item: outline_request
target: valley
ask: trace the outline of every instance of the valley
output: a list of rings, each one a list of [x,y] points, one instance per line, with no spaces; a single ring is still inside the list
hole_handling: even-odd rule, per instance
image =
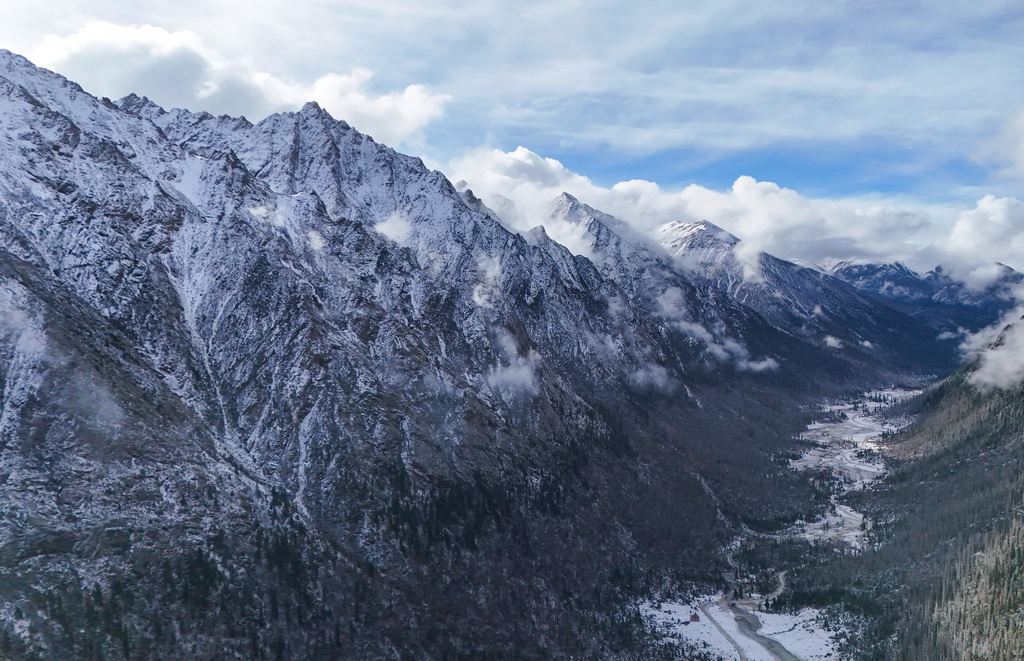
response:
[[[837,552],[857,552],[863,548],[871,522],[865,515],[842,502],[843,496],[852,491],[867,489],[887,472],[880,454],[882,434],[891,434],[912,422],[910,418],[894,419],[886,415],[887,408],[922,394],[918,389],[891,388],[866,393],[859,397],[838,401],[825,401],[818,409],[815,420],[800,435],[801,441],[812,446],[790,462],[792,470],[813,472],[824,471],[834,475],[839,487],[832,496],[830,509],[825,515],[813,521],[799,523],[781,533],[780,538],[801,539],[817,545],[833,548]],[[725,579],[732,584],[724,591],[683,603],[666,602],[644,607],[645,614],[662,634],[689,642],[698,650],[707,650],[729,661],[809,661],[813,659],[840,659],[832,632],[822,626],[823,611],[807,607],[795,613],[775,613],[765,610],[785,590],[787,570],[776,572],[778,584],[772,593],[764,595],[746,591],[753,580],[742,580],[731,571]],[[690,618],[697,613],[697,622]]]

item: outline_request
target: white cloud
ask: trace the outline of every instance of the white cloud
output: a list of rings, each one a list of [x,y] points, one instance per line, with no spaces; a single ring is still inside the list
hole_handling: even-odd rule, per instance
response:
[[[843,347],[843,343],[840,339],[830,335],[824,337],[824,341],[827,347],[831,348],[838,349]]]
[[[374,225],[374,230],[389,239],[401,245],[402,245],[412,232],[412,226],[405,214],[396,211],[390,215],[387,219]]]
[[[519,394],[536,394],[537,388],[535,371],[541,360],[540,355],[531,350],[524,356],[519,354],[514,338],[505,331],[500,331],[498,338],[498,347],[504,358],[504,364],[500,364],[493,368],[487,377],[487,384],[504,394],[512,395]]]
[[[1015,267],[1024,267],[1024,202],[1017,199],[988,195],[979,200],[975,208],[961,212],[958,216],[950,234],[937,244],[937,254],[948,267],[953,276],[963,280],[972,288],[980,288],[990,283],[998,274],[996,261]]]
[[[688,312],[688,307],[683,296],[682,290],[676,287],[670,287],[657,297],[656,301],[658,305],[658,315],[672,319],[681,319],[686,317]]]
[[[478,265],[479,282],[474,287],[472,293],[472,299],[478,307],[489,309],[494,308],[494,301],[501,296],[501,291],[498,285],[501,275],[501,266],[500,259],[488,256],[478,259]]]
[[[1020,17],[1012,0],[948,1],[922,12],[916,3],[825,3],[795,0],[758,7],[733,0],[680,3],[666,0],[633,3],[614,1],[593,6],[574,0],[554,0],[527,4],[488,2],[392,0],[388,2],[307,0],[249,0],[242,11],[224,0],[188,0],[159,4],[111,0],[95,3],[55,0],[5,6],[0,42],[26,52],[46,31],[71,36],[89,19],[122,26],[152,23],[175,35],[188,31],[225,61],[244,62],[246,70],[268,72],[280,79],[311,81],[331,71],[345,73],[344,86],[359,83],[353,72],[365,68],[386,79],[385,90],[406,90],[409,82],[422,82],[457,96],[460,107],[443,137],[456,146],[445,157],[468,144],[510,145],[525,132],[546,148],[561,144],[588,149],[601,144],[621,153],[655,153],[674,148],[695,149],[698,159],[783,143],[805,148],[808,140],[853,145],[876,140],[912,154],[961,158],[997,129],[1007,109],[1019,106],[1024,73],[1021,67]],[[223,100],[226,81],[207,91]],[[926,158],[914,166],[924,171],[931,162]]]
[[[307,231],[307,238],[310,248],[316,252],[321,252],[326,245],[326,241],[324,237],[320,232],[311,229]]]
[[[1024,307],[1018,307],[1010,312],[998,323],[967,338],[961,348],[970,357],[976,357],[979,365],[968,377],[969,382],[983,390],[993,388],[1010,388],[1019,385],[1024,379],[1024,323],[1021,318],[1024,314]]]
[[[659,365],[651,363],[647,363],[629,375],[629,379],[632,384],[641,388],[652,387],[663,391],[670,392],[675,389],[676,383],[671,377],[666,369]]]
[[[1002,175],[1019,180],[1024,180],[1024,109],[1020,109],[1007,120],[1002,129],[995,137],[984,144],[977,155],[977,159],[984,163],[994,165]]]
[[[401,90],[377,94],[369,90],[372,72],[359,66],[346,73],[323,73],[309,84],[258,70],[244,60],[229,60],[205,44],[197,34],[188,30],[171,31],[150,25],[123,25],[93,20],[68,36],[48,35],[28,55],[36,64],[57,70],[95,94],[116,98],[132,92],[147,96],[160,105],[210,111],[216,114],[245,115],[256,121],[273,112],[296,109],[312,99],[334,115],[383,142],[394,145],[421,140],[423,127],[441,116],[448,98],[416,83]]]
[[[768,357],[758,360],[752,359],[746,346],[738,340],[726,336],[719,339],[706,328],[696,323],[685,321],[678,321],[674,324],[685,333],[704,344],[711,355],[720,362],[734,365],[737,370],[755,372],[772,371],[778,369],[779,365],[773,358]]]
[[[2,41],[81,83],[91,92],[116,97],[133,90],[166,105],[259,117],[312,100],[385,143],[424,146],[430,143],[433,157],[446,159],[471,144],[513,145],[522,142],[610,160],[682,149],[704,164],[756,148],[755,161],[779,146],[798,152],[825,146],[839,155],[822,159],[826,167],[854,167],[837,159],[867,159],[899,177],[929,182],[948,163],[960,163],[971,154],[1013,176],[1024,176],[1024,117],[1019,90],[1024,82],[1019,16],[1010,0],[944,3],[923,13],[905,3],[875,3],[866,8],[798,0],[759,9],[731,0],[697,3],[682,10],[670,0],[585,7],[575,0],[552,0],[527,10],[502,3],[346,2],[253,0],[242,13],[221,0],[190,0],[149,8],[122,0],[89,4],[58,0],[10,8],[0,29]],[[450,172],[464,179],[501,215],[521,220],[521,230],[538,223],[551,199],[564,190],[643,229],[668,220],[712,220],[745,239],[738,253],[754,278],[758,250],[815,263],[830,257],[900,258],[919,268],[947,259],[972,282],[984,279],[970,263],[991,248],[978,244],[976,255],[940,238],[961,210],[876,197],[842,200],[812,199],[770,182],[741,176],[724,192],[697,186],[668,191],[649,181],[631,180],[603,188],[556,162],[520,148],[512,152],[479,150],[451,162]],[[1024,268],[1013,245],[1004,243],[1001,261]],[[583,251],[570,230],[554,238]],[[946,193],[948,177],[933,185]]]
[[[669,320],[672,325],[704,346],[710,355],[719,362],[733,365],[737,370],[757,372],[778,369],[778,362],[769,357],[758,360],[752,359],[748,348],[740,341],[726,335],[724,327],[716,326],[713,332],[704,326],[688,319],[687,309],[680,289],[673,287],[668,289],[656,299],[658,306],[657,314]]]
[[[488,384],[493,388],[505,391],[521,391],[529,393],[536,393],[536,386],[534,368],[534,363],[525,359],[516,359],[512,363],[494,368],[487,377]]]

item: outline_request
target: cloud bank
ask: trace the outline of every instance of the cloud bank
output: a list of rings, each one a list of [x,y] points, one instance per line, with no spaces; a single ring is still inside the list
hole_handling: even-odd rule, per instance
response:
[[[999,261],[1017,269],[1024,268],[1024,235],[1018,228],[1024,227],[1024,203],[1014,198],[985,196],[972,208],[960,209],[907,204],[881,198],[815,199],[767,181],[741,175],[726,192],[692,184],[678,191],[668,191],[651,181],[629,180],[604,188],[556,161],[520,147],[512,151],[477,150],[451,162],[447,168],[453,180],[463,180],[489,206],[521,232],[544,222],[549,203],[564,190],[589,205],[628,221],[634,228],[646,232],[665,222],[709,220],[743,239],[742,254],[751,255],[761,250],[803,263],[819,264],[848,259],[883,261],[898,259],[922,271],[942,263],[950,274],[977,288],[983,286],[998,274],[992,262]]]
[[[763,249],[785,258],[820,263],[831,259],[900,259],[921,270],[942,262],[954,275],[977,287],[992,275],[991,259],[1024,268],[1018,242],[1008,228],[1021,216],[1018,188],[1004,184],[990,199],[955,187],[977,186],[984,170],[1019,182],[1024,177],[1024,13],[1008,0],[945,3],[925,14],[900,2],[845,7],[802,0],[762,9],[730,2],[696,3],[684,11],[668,0],[584,9],[574,0],[553,0],[523,12],[520,6],[396,0],[391,3],[347,2],[343,6],[300,0],[285,6],[259,0],[250,12],[225,11],[221,4],[189,0],[154,11],[120,0],[87,9],[68,0],[14,8],[6,14],[0,35],[34,60],[82,83],[90,92],[116,97],[136,91],[164,104],[255,119],[311,100],[387,144],[422,147],[428,160],[452,163],[447,172],[464,180],[503,216],[535,226],[551,198],[564,190],[643,229],[667,221],[709,219],[745,239],[739,252],[748,257]],[[972,208],[969,203],[926,205],[882,194],[847,198],[809,197],[764,179],[775,179],[779,161],[811,179],[817,163],[823,165],[819,191],[844,180],[843,172],[866,177],[886,190],[940,191],[938,198],[981,199]],[[644,180],[609,174],[649,159],[674,160],[671,178],[703,177],[710,168],[715,186],[666,189]],[[465,154],[466,145],[533,145],[538,152],[600,158],[611,186],[600,186],[561,165],[527,150],[478,150]]]
[[[296,109],[312,99],[336,117],[388,144],[414,143],[421,139],[424,126],[442,116],[448,96],[431,92],[425,85],[412,84],[399,91],[375,93],[371,90],[372,71],[358,66],[345,73],[326,73],[307,83],[281,77],[257,69],[247,62],[229,60],[206,45],[195,32],[186,30],[172,31],[150,25],[122,25],[94,20],[68,36],[48,35],[27,56],[37,64],[60,72],[95,94],[117,98],[132,92],[146,95],[159,105],[209,111],[215,114],[244,115],[255,121],[274,112]]]

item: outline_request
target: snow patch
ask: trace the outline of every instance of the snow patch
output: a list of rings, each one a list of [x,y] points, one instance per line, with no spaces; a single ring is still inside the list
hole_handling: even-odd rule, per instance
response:
[[[878,454],[879,441],[883,433],[894,430],[890,424],[878,414],[882,408],[920,394],[918,390],[889,389],[867,393],[859,399],[827,405],[823,411],[833,418],[827,422],[815,422],[807,427],[801,438],[814,443],[814,447],[789,464],[796,470],[830,469],[843,477],[843,491],[860,490],[883,475],[886,469]],[[837,496],[833,496],[832,511],[821,519],[811,522],[800,522],[787,530],[785,534],[811,540],[841,542],[851,548],[862,548],[867,530],[873,525],[864,515],[837,501]]]
[[[688,603],[671,602],[641,605],[641,613],[654,629],[669,638],[687,642],[697,650],[713,654],[730,661],[776,661],[777,657],[760,642],[744,633],[738,624],[736,614],[721,594],[703,596]],[[821,626],[822,612],[815,609],[806,609],[790,614],[767,613],[759,610],[751,602],[745,601],[739,605],[740,610],[755,615],[761,624],[755,634],[779,643],[800,660],[839,660],[833,634]]]

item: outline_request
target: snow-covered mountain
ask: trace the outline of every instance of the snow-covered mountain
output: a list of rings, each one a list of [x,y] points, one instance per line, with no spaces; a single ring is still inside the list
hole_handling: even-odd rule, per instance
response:
[[[778,258],[762,251],[748,249],[738,238],[709,221],[687,223],[676,222],[660,225],[653,234],[674,259],[675,268],[696,282],[706,282],[742,305],[754,310],[777,329],[815,344],[842,351],[846,357],[861,356],[867,361],[877,360],[879,353],[898,360],[934,349],[934,333],[917,321],[869,298],[855,288],[835,277]]]
[[[643,644],[642,627],[629,610],[652,583],[706,572],[733,527],[782,525],[802,514],[817,493],[773,458],[788,447],[798,405],[810,395],[940,367],[952,353],[915,321],[825,276],[761,255],[759,280],[745,277],[731,247],[717,263],[688,269],[680,242],[660,244],[566,195],[555,202],[550,216],[575,237],[573,252],[539,228],[522,237],[436,171],[365,136],[313,104],[253,124],[243,119],[164,109],[134,95],[112,103],[7,51],[0,51],[0,500],[7,509],[0,526],[0,653],[58,658],[435,658],[524,656],[629,657]],[[715,235],[696,262],[730,239]]]
[[[899,262],[881,263],[842,261],[828,266],[825,271],[847,282],[868,294],[943,331],[956,332],[961,328],[976,331],[993,323],[1014,305],[1015,293],[1024,283],[1024,276],[1006,265],[996,264],[998,275],[991,284],[977,291],[949,276],[941,266],[920,274]]]

